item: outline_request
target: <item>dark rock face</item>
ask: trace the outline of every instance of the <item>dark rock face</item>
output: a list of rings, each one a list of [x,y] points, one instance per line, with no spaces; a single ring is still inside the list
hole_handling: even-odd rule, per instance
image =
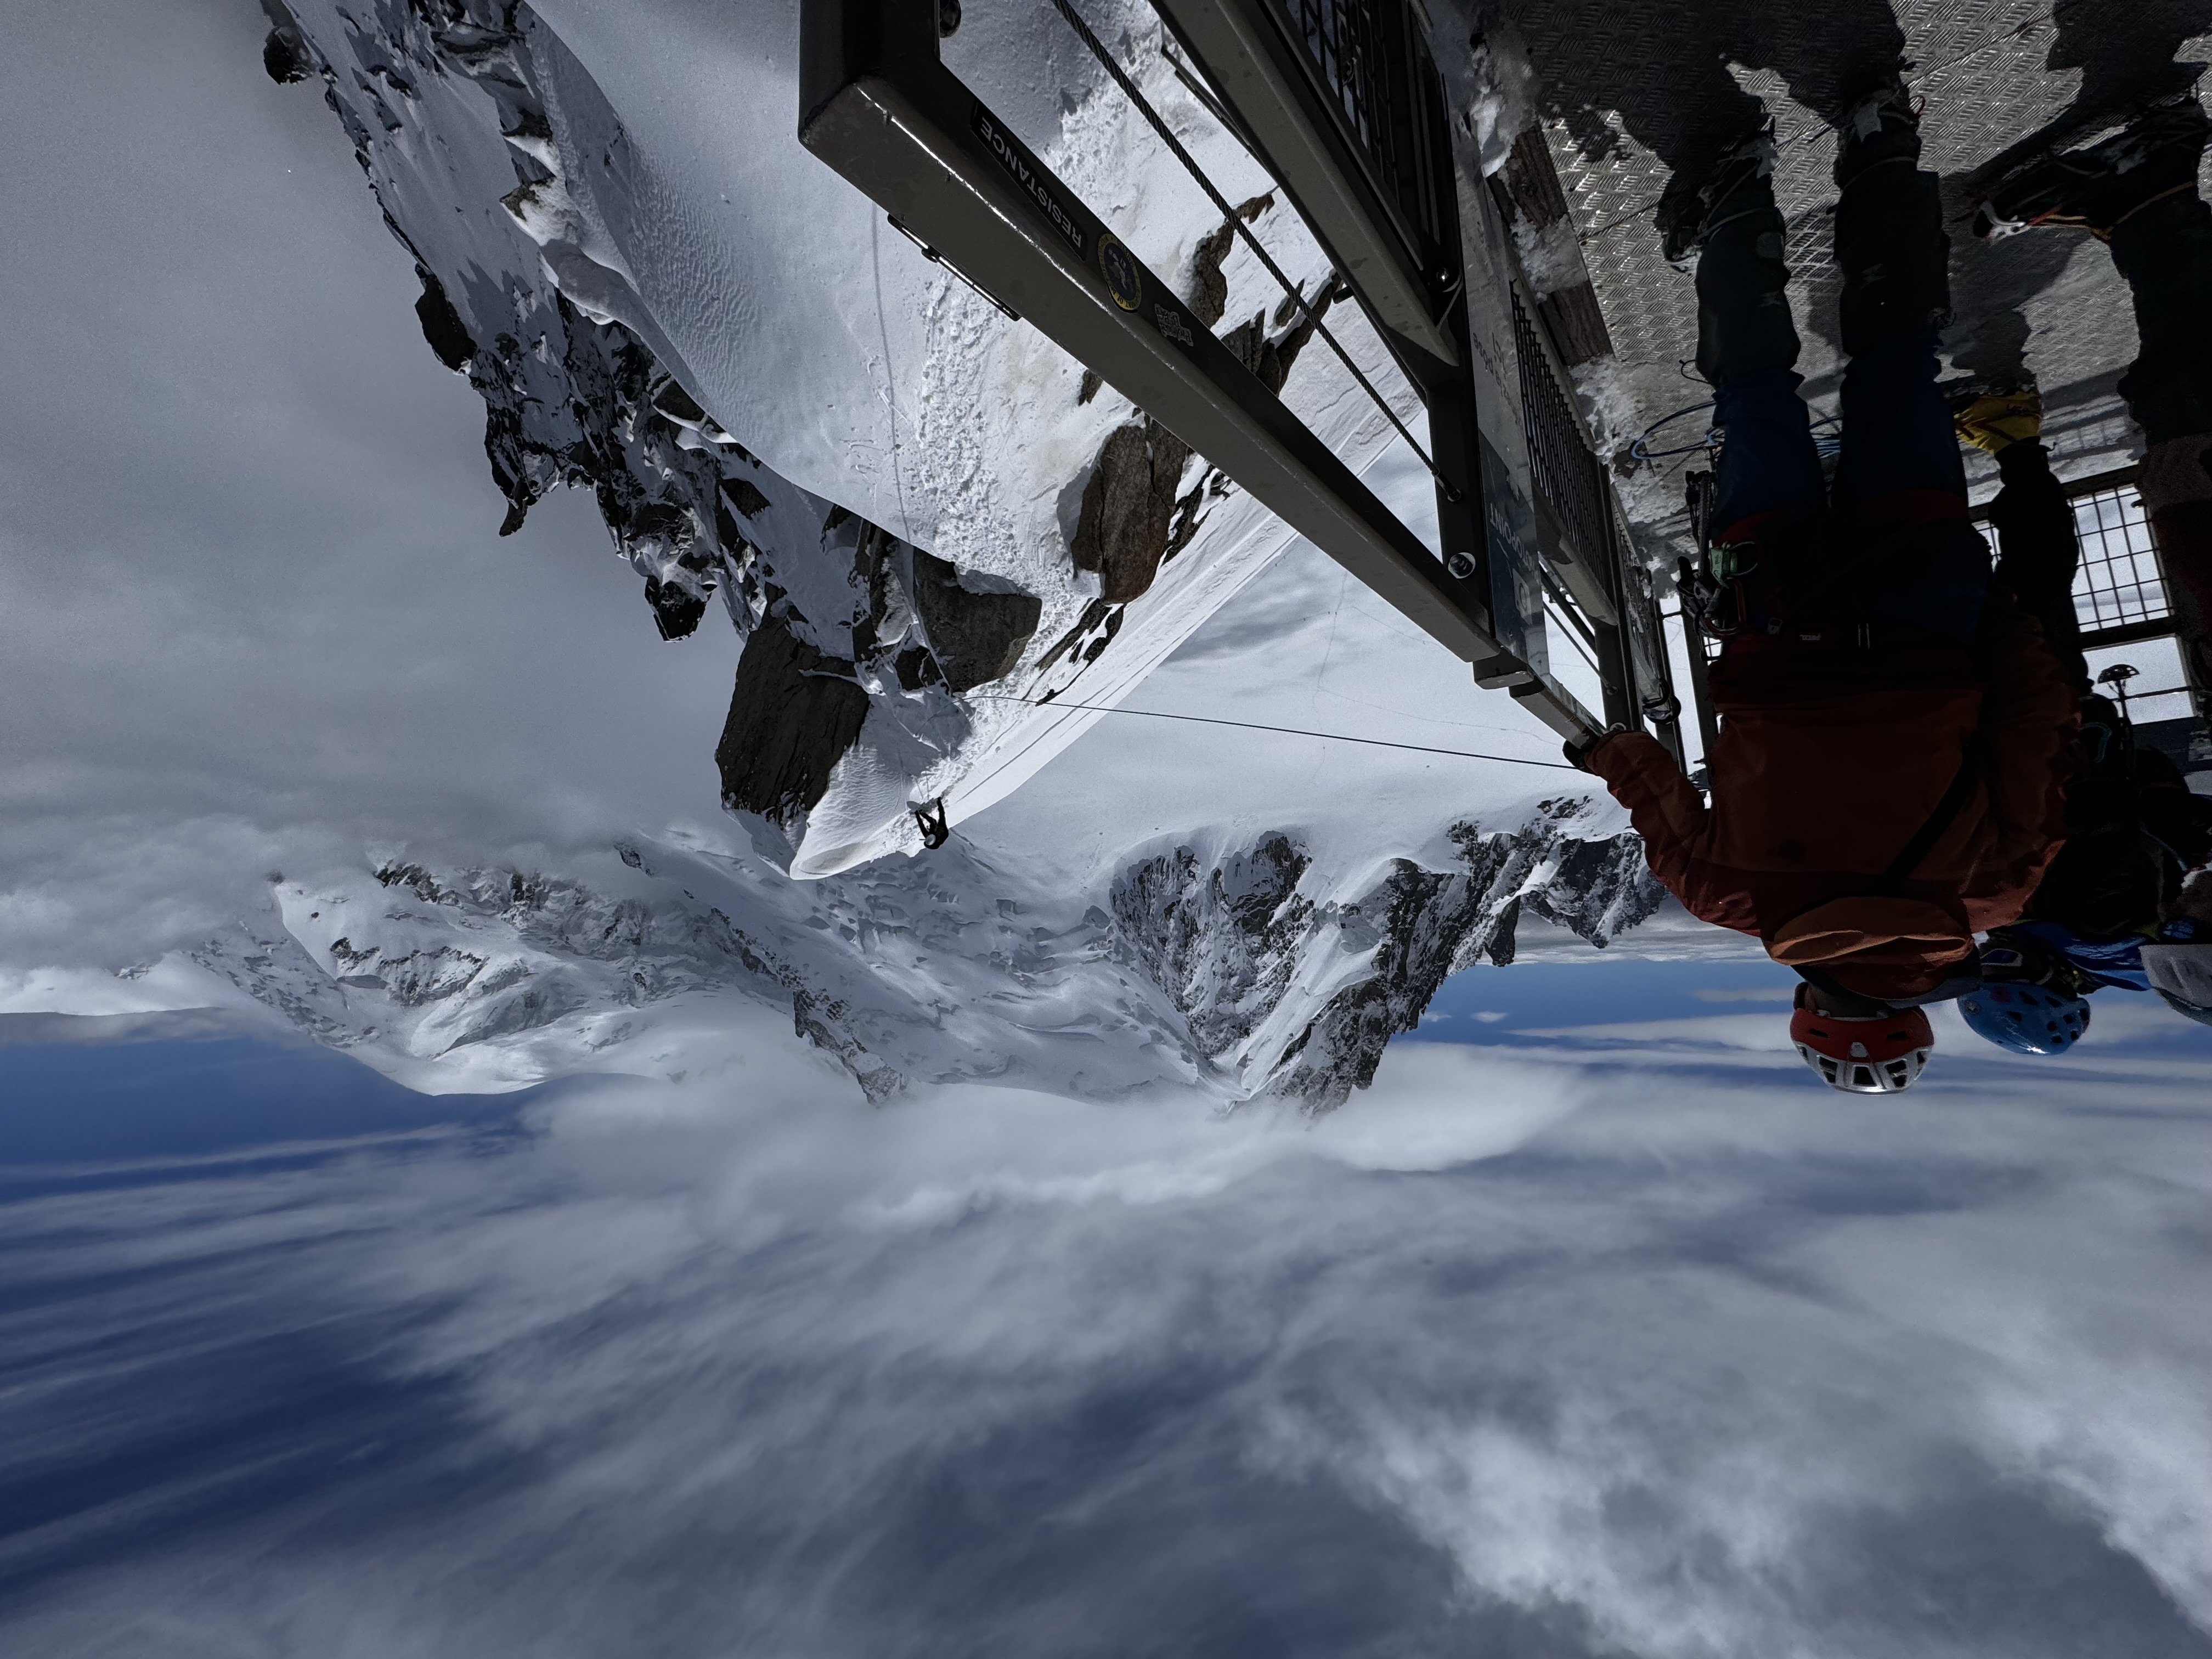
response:
[[[757,485],[747,478],[726,477],[720,482],[720,488],[737,513],[748,519],[756,517],[768,509],[770,504]]]
[[[1268,835],[1246,851],[1210,865],[1186,848],[1133,866],[1115,884],[1112,900],[1119,941],[1186,1018],[1194,1048],[1218,1060],[1252,1040],[1283,1007],[1301,963],[1327,950],[1370,955],[1362,976],[1299,1018],[1278,1054],[1244,1056],[1264,1081],[1261,1091],[1297,1100],[1309,1114],[1325,1114],[1370,1084],[1389,1040],[1413,1027],[1445,977],[1482,959],[1501,966],[1514,960],[1516,926],[1525,910],[1563,926],[1599,948],[1654,913],[1663,897],[1633,834],[1585,840],[1570,833],[1587,802],[1546,802],[1538,817],[1509,833],[1462,823],[1452,834],[1462,863],[1438,872],[1401,859],[1376,887],[1348,903],[1321,907],[1296,891],[1309,860],[1288,836]]]
[[[1272,392],[1279,393],[1297,358],[1312,338],[1341,289],[1333,283],[1303,307],[1287,295],[1276,308],[1273,325],[1282,331],[1271,337],[1266,313],[1256,313],[1245,323],[1222,337],[1224,345]]]
[[[946,687],[955,692],[965,692],[1011,674],[1035,634],[1043,606],[1038,597],[1018,592],[975,592],[963,586],[955,566],[917,549],[911,552],[913,605],[928,641],[930,653]]]
[[[653,611],[660,636],[668,641],[686,637],[695,633],[707,610],[707,599],[672,583],[665,583],[656,577],[647,576],[646,583],[646,599]]]
[[[557,374],[549,376],[542,357],[553,341],[527,350],[515,334],[501,332],[460,364],[487,404],[486,449],[495,478],[511,504],[501,532],[519,529],[530,507],[557,484],[590,489],[621,554],[647,581],[647,599],[663,638],[683,638],[695,630],[711,596],[732,585],[732,619],[748,624],[764,605],[756,568],[759,555],[725,501],[764,500],[744,472],[758,469],[732,441],[702,441],[704,416],[641,343],[618,325],[592,323],[556,295],[554,305],[562,323]],[[447,319],[424,312],[424,331],[443,361],[451,349],[471,343],[458,313]],[[424,305],[434,304],[427,280]]]
[[[1352,1089],[1368,1086],[1390,1037],[1413,1026],[1471,933],[1486,921],[1483,902],[1488,893],[1468,874],[1431,872],[1401,860],[1380,886],[1342,913],[1346,924],[1371,927],[1381,935],[1370,976],[1339,993],[1287,1045],[1279,1060],[1271,1092],[1298,1100],[1308,1112],[1318,1115],[1340,1105]]]
[[[476,353],[477,347],[437,276],[418,264],[417,272],[424,289],[414,306],[426,341],[443,366],[453,372],[465,374]]]
[[[1203,520],[1207,497],[1226,492],[1226,477],[1210,469],[1186,492],[1177,493],[1193,451],[1156,422],[1142,417],[1115,430],[1105,441],[1084,493],[1072,555],[1076,569],[1100,574],[1103,602],[1123,605],[1148,591],[1161,565],[1187,544]],[[1267,313],[1258,313],[1223,337],[1224,345],[1271,392],[1279,392],[1296,359],[1340,293],[1332,283],[1305,306],[1286,295],[1273,314],[1272,337]],[[1209,328],[1222,320],[1229,290],[1221,269],[1237,234],[1233,219],[1201,240],[1194,254],[1188,286],[1193,311]],[[1273,205],[1272,193],[1243,203],[1235,214],[1249,222]],[[1087,403],[1097,389],[1097,377],[1086,375],[1079,401]]]
[[[870,706],[867,694],[853,678],[853,664],[831,659],[772,617],[753,629],[740,659],[729,714],[716,752],[725,805],[732,810],[753,811],[788,830],[823,798],[833,768],[857,738]]]
[[[386,204],[387,226],[414,258],[424,289],[416,308],[427,341],[445,366],[465,374],[486,404],[485,447],[492,474],[508,502],[501,533],[518,531],[531,507],[556,485],[591,489],[618,550],[642,579],[659,631],[671,640],[693,633],[712,596],[721,593],[741,634],[766,611],[775,556],[802,550],[763,547],[744,521],[794,493],[717,424],[644,342],[620,323],[593,321],[551,286],[503,280],[492,270],[452,257],[441,265]],[[364,111],[336,93],[340,70],[321,65],[333,88],[330,100],[373,183],[377,180],[380,138],[410,124],[386,101],[387,93],[404,104],[425,75],[463,77],[491,99],[501,131],[515,138],[548,139],[552,127],[538,94],[516,7],[491,0],[425,0],[420,4],[376,8],[375,27],[352,26],[350,78],[368,101]],[[510,154],[519,183],[505,201],[517,213],[560,184],[534,151]],[[280,0],[264,0],[274,26],[270,51],[296,51],[286,67],[319,68]]]
[[[1100,574],[1103,598],[1108,604],[1125,604],[1147,592],[1168,550],[1180,480],[1191,450],[1157,422],[1146,419],[1125,425],[1109,435],[1084,495],[1072,552],[1076,569]]]
[[[1230,289],[1221,268],[1235,243],[1237,234],[1233,217],[1200,241],[1194,252],[1191,275],[1187,285],[1188,301],[1195,315],[1209,330],[1219,323],[1225,313]],[[1254,222],[1275,203],[1273,191],[1241,204],[1233,213],[1248,223]]]
[[[1632,832],[1600,840],[1578,839],[1565,834],[1565,828],[1581,812],[1583,802],[1547,802],[1545,817],[1510,836],[1491,839],[1488,855],[1502,859],[1491,884],[1514,887],[1530,912],[1600,947],[1656,914],[1666,892],[1650,872],[1642,842]],[[1510,926],[1485,947],[1492,961],[1502,966],[1513,961],[1513,937]]]
[[[1310,860],[1285,835],[1275,834],[1218,865],[1203,868],[1189,848],[1145,861],[1125,872],[1113,884],[1110,902],[1118,933],[1187,1020],[1195,1044],[1207,1054],[1219,1054],[1245,1041],[1279,1002],[1297,967],[1297,947],[1310,927],[1314,905],[1296,891]]]
[[[316,72],[316,62],[305,38],[283,0],[263,0],[263,9],[271,26],[263,47],[263,65],[271,80],[281,85],[295,83],[305,80]]]

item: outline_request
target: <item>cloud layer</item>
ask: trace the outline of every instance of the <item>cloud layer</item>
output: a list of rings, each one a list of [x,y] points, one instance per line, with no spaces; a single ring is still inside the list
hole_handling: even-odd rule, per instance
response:
[[[2203,1101],[2188,1079],[2135,1081],[2123,1112],[2053,1087],[1967,1079],[1909,1103],[1844,1103],[1746,1066],[1644,1072],[1542,1048],[1394,1049],[1375,1091],[1322,1128],[975,1089],[871,1113],[817,1060],[763,1023],[742,1071],[672,1088],[556,1091],[526,1122],[181,1164],[47,1174],[0,1212],[12,1297],[0,1336],[17,1429],[8,1475],[11,1646],[56,1653],[1152,1653],[1805,1655],[2212,1652],[2212,1419]]]

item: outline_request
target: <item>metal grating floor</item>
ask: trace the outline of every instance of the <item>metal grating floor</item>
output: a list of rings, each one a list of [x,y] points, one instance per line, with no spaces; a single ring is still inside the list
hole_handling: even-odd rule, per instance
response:
[[[1969,210],[1968,174],[2068,112],[2113,107],[2188,78],[2175,60],[2212,58],[2212,0],[2125,0],[2106,5],[2045,0],[1828,0],[1818,8],[1778,5],[1771,0],[1507,0],[1540,81],[1546,130],[1620,362],[1587,387],[1618,448],[1648,424],[1708,395],[1684,368],[1695,349],[1692,279],[1662,259],[1652,214],[1679,170],[1690,179],[1724,138],[1746,130],[1764,106],[1778,118],[1778,195],[1787,219],[1808,398],[1830,410],[1837,380],[1837,280],[1828,247],[1833,136],[1827,124],[1847,80],[1903,52],[1926,107],[1924,163],[1944,176],[1947,205],[1961,220]],[[1952,236],[1954,323],[1945,344],[1955,371],[1986,374],[2033,373],[2046,394],[2046,434],[2063,476],[2085,476],[2131,461],[2137,437],[2112,388],[2136,345],[2126,294],[2101,246],[2078,233],[2042,232],[1984,246],[1960,228]],[[1621,471],[1623,497],[1650,555],[1671,555],[1686,461]],[[1993,468],[1972,457],[1978,495],[1994,492]]]

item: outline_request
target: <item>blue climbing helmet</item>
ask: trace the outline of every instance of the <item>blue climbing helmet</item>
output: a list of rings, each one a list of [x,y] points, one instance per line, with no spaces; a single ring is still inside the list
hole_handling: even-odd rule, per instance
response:
[[[2029,981],[1985,978],[1984,984],[1959,998],[1959,1007],[1967,1026],[1978,1035],[2007,1050],[2022,1054],[2049,1055],[2064,1053],[2082,1037],[2089,1025],[2090,1010],[2086,999],[2054,988]]]

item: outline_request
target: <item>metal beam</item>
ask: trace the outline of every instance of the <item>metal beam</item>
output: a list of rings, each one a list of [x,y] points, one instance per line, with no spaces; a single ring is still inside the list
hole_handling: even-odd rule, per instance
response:
[[[1330,257],[1378,323],[1449,367],[1457,367],[1463,357],[1440,320],[1431,293],[1441,275],[1407,266],[1409,235],[1343,139],[1335,118],[1316,94],[1296,44],[1287,40],[1266,0],[1153,0],[1154,8],[1245,129]]]
[[[1227,475],[1457,657],[1484,665],[1507,659],[1477,583],[1458,579],[1182,303],[1003,123],[937,59],[934,0],[806,0],[802,15],[801,143],[982,289],[1046,334]],[[1577,736],[1595,721],[1557,686],[1539,684],[1516,692],[1555,732]]]
[[[1468,204],[1482,215],[1489,202],[1478,180],[1470,194],[1455,168],[1440,79],[1428,54],[1426,22],[1411,0],[1343,0],[1318,10],[1300,0],[1154,0],[1154,8],[1210,89],[1203,97],[1261,161],[1310,228],[1428,409],[1442,544],[1473,562],[1467,578],[1486,604],[1499,653],[1474,665],[1477,685],[1490,690],[1538,684],[1578,720],[1587,714],[1549,673],[1540,589],[1547,548],[1583,611],[1605,608],[1589,572],[1574,568],[1548,519],[1525,498],[1516,474],[1484,428],[1492,389],[1478,384],[1477,362],[1499,366],[1495,352],[1478,343],[1469,300],[1475,267],[1469,246],[1491,246],[1489,227],[1462,222]],[[1500,242],[1478,279],[1486,284],[1510,282],[1510,246]]]
[[[2079,641],[2081,649],[2090,650],[2175,636],[2178,631],[2176,619],[2170,614],[2081,633]]]

